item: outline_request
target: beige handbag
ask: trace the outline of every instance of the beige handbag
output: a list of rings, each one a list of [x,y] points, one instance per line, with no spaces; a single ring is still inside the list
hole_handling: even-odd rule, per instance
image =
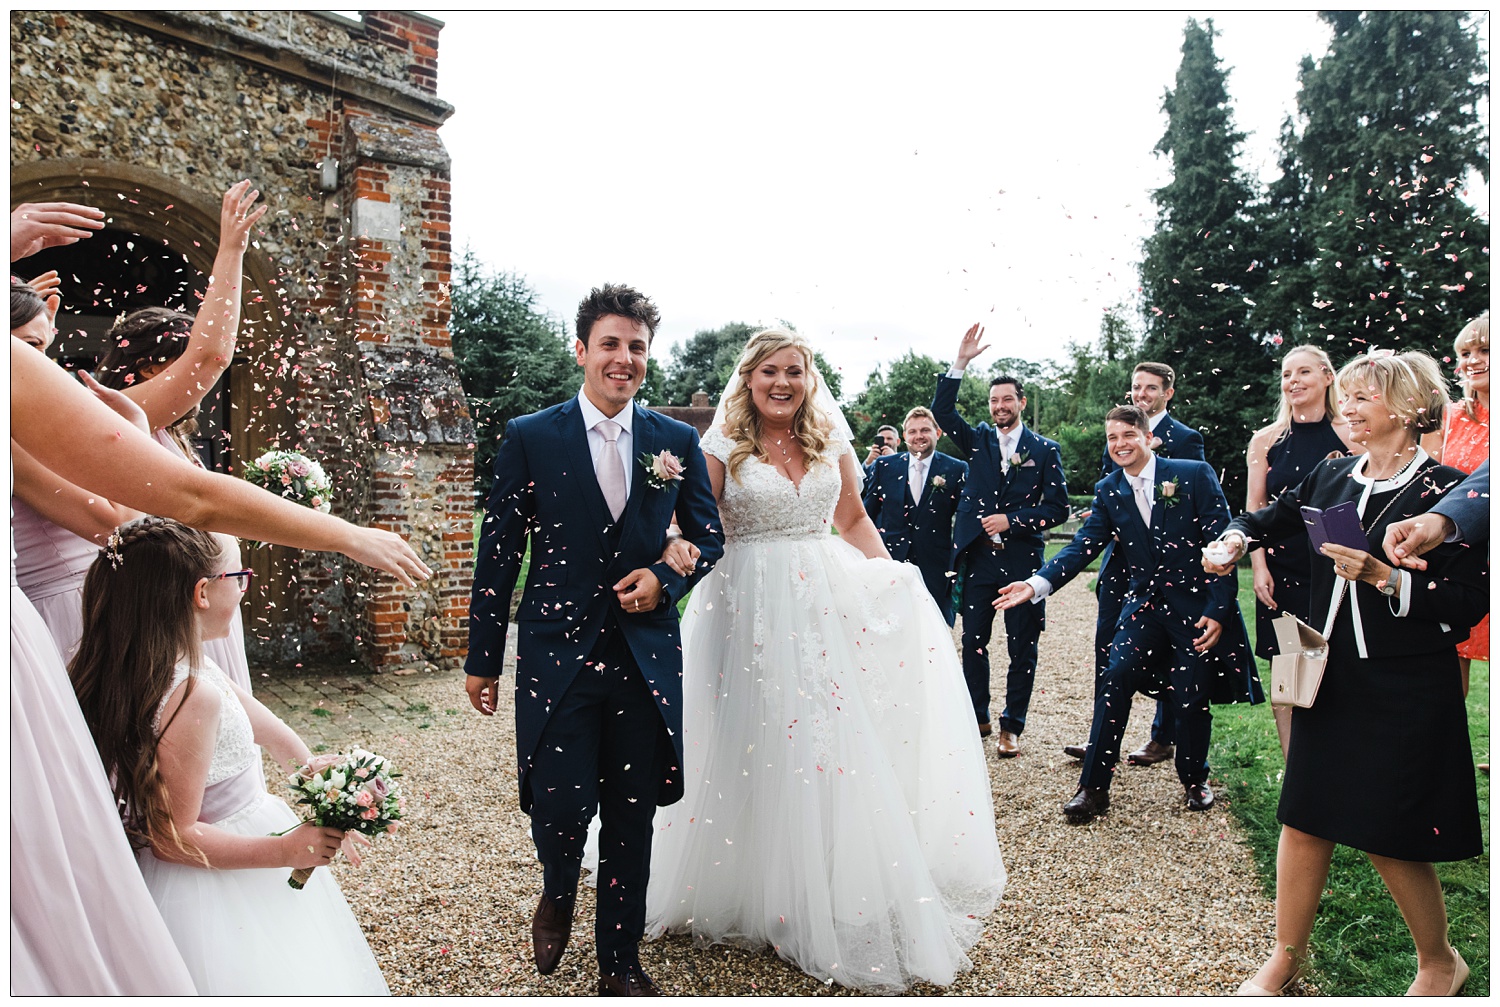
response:
[[[1278,653],[1272,660],[1272,704],[1307,708],[1312,706],[1316,698],[1327,660],[1328,644],[1324,636],[1289,613],[1284,613],[1273,620],[1278,646]]]

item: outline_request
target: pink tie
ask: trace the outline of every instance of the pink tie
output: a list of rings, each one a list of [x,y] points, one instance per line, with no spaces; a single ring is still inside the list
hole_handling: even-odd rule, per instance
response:
[[[596,472],[600,487],[613,520],[618,520],[626,505],[626,492],[625,473],[618,449],[617,442],[622,429],[619,423],[605,419],[596,424],[595,428],[605,440],[605,447],[598,460]]]
[[[1149,527],[1151,523],[1152,504],[1147,494],[1147,481],[1142,477],[1127,477],[1133,486],[1135,502],[1145,524]]]

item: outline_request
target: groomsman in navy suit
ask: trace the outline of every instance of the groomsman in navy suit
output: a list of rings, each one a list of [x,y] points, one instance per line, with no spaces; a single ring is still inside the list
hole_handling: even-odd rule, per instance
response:
[[[1110,646],[1108,666],[1096,689],[1091,734],[1076,795],[1062,807],[1069,819],[1080,822],[1108,810],[1110,786],[1134,694],[1150,682],[1154,654],[1170,653],[1170,685],[1163,697],[1170,702],[1177,726],[1176,765],[1190,811],[1205,811],[1213,804],[1207,759],[1211,728],[1210,702],[1261,700],[1254,662],[1244,639],[1234,577],[1215,582],[1202,568],[1202,548],[1216,540],[1230,520],[1229,507],[1212,469],[1204,462],[1159,458],[1149,449],[1150,427],[1145,413],[1132,405],[1113,408],[1106,416],[1107,443],[1119,469],[1096,484],[1092,513],[1069,544],[1031,578],[1005,586],[995,604],[1005,610],[1030,607],[1078,575],[1113,539],[1127,581],[1122,618]],[[1231,662],[1215,662],[1210,652],[1233,626],[1240,629]]]
[[[1144,361],[1137,364],[1132,377],[1131,401],[1147,415],[1150,426],[1149,446],[1159,458],[1205,461],[1205,448],[1201,434],[1167,414],[1167,407],[1175,393],[1175,372],[1168,364]],[[1109,648],[1119,624],[1127,582],[1124,565],[1116,560],[1112,545],[1104,551],[1097,583],[1097,616],[1095,640],[1095,680],[1097,684],[1107,667]],[[1126,757],[1131,764],[1145,766],[1171,759],[1174,754],[1175,733],[1169,706],[1159,701],[1148,743]],[[1103,451],[1101,479],[1119,468],[1106,445]],[[1084,755],[1085,745],[1066,745],[1063,749],[1067,755],[1080,760]],[[1164,678],[1166,654],[1158,663]]]
[[[595,925],[600,995],[654,995],[658,989],[641,968],[636,946],[643,935],[654,809],[682,798],[682,668],[677,603],[723,552],[719,516],[695,429],[636,405],[659,315],[651,300],[628,286],[604,285],[579,304],[575,353],[585,377],[579,394],[562,404],[510,421],[500,447],[476,561],[470,613],[466,692],[480,714],[494,714],[513,594],[529,538],[531,559],[516,619],[518,634],[515,694],[516,736],[521,808],[532,816],[532,834],[543,869],[543,893],[531,923],[536,969],[545,976],[557,967],[569,937],[584,845],[590,822],[599,812],[601,878]],[[701,550],[694,572],[684,577],[661,561],[674,512],[686,538]]]
[[[964,487],[968,466],[963,462],[935,450],[941,432],[931,411],[919,405],[908,412],[903,423],[908,452],[878,458],[873,464],[864,489],[863,503],[893,559],[917,565],[924,583],[950,626],[954,623],[952,565],[952,532],[957,503]]]
[[[1026,404],[1022,381],[1008,375],[995,378],[990,385],[989,408],[994,425],[983,423],[973,428],[957,413],[956,400],[964,369],[987,345],[980,344],[984,329],[976,323],[964,335],[952,369],[939,379],[931,409],[942,429],[949,435],[970,467],[958,506],[953,539],[954,568],[962,556],[967,562],[962,594],[962,662],[981,737],[991,733],[989,644],[995,612],[993,603],[1001,586],[1034,573],[1043,561],[1046,529],[1062,524],[1070,511],[1058,444],[1027,429],[1020,420]],[[1010,666],[996,752],[1005,758],[1017,756],[1035,677],[1039,636],[1044,628],[1044,605],[1013,609],[1004,613]]]

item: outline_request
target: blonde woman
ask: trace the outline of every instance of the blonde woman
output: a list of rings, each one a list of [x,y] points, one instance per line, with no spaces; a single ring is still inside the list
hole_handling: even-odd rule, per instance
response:
[[[1331,359],[1325,351],[1309,344],[1293,348],[1283,357],[1277,418],[1253,436],[1247,451],[1248,470],[1246,511],[1253,512],[1266,506],[1284,491],[1299,484],[1314,467],[1327,458],[1362,451],[1364,446],[1351,442],[1348,423],[1337,413],[1338,388]],[[1269,661],[1277,651],[1272,619],[1286,611],[1305,621],[1310,618],[1309,568],[1305,533],[1299,530],[1284,539],[1268,543],[1251,554],[1256,610],[1256,656]],[[1283,706],[1272,706],[1283,751],[1287,746],[1290,709]]]
[[[767,945],[812,976],[862,990],[897,992],[918,981],[947,985],[969,963],[965,953],[1000,896],[1005,878],[995,834],[989,779],[949,628],[914,567],[892,561],[860,501],[860,471],[846,424],[818,374],[809,344],[793,331],[770,328],[751,337],[702,446],[726,533],[724,556],[693,592],[683,625],[685,797],[658,814],[647,903],[646,933],[691,932],[696,942]]]
[[[1445,904],[1433,863],[1480,856],[1483,843],[1455,646],[1488,609],[1487,566],[1483,554],[1454,544],[1429,552],[1426,571],[1396,570],[1377,545],[1364,550],[1328,543],[1319,554],[1309,549],[1312,624],[1329,639],[1327,666],[1314,705],[1293,710],[1286,770],[1277,815],[1282,825],[1277,862],[1276,951],[1240,989],[1240,995],[1279,995],[1301,977],[1307,962],[1309,939],[1336,843],[1365,852],[1397,903],[1415,941],[1419,970],[1409,992],[1422,995],[1457,993],[1469,971],[1449,942]],[[1354,501],[1368,543],[1381,543],[1389,525],[1427,511],[1463,478],[1461,472],[1435,463],[1419,445],[1419,437],[1437,427],[1446,400],[1441,373],[1429,356],[1412,354],[1357,357],[1337,375],[1352,440],[1368,449],[1358,457],[1325,461],[1268,506],[1233,520],[1221,539],[1235,559],[1251,546],[1289,536],[1303,527],[1302,506],[1323,508]],[[1203,560],[1210,572],[1231,574],[1234,560],[1220,567]]]
[[[1446,411],[1441,452],[1442,463],[1470,474],[1489,457],[1489,314],[1487,310],[1465,326],[1454,342],[1455,366],[1464,395],[1459,402],[1449,405]],[[1467,640],[1458,647],[1465,696],[1468,691],[1471,660],[1488,660],[1489,620],[1488,615],[1475,627]]]

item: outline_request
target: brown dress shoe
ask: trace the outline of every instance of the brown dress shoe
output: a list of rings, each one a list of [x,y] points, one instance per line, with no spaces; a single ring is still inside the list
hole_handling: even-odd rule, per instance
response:
[[[1175,746],[1171,744],[1161,744],[1151,739],[1147,744],[1140,749],[1127,755],[1127,759],[1130,764],[1136,766],[1147,766],[1159,763],[1174,758],[1175,752]]]
[[[1012,758],[1020,753],[1019,740],[1017,734],[1002,729],[999,733],[996,747],[998,755],[1003,758]]]
[[[1077,823],[1086,821],[1107,811],[1110,803],[1108,788],[1098,788],[1080,787],[1074,797],[1064,805],[1063,811],[1070,821]]]
[[[978,723],[978,730],[980,737],[988,737],[992,732],[991,722],[986,721]]]
[[[555,899],[543,894],[533,917],[532,928],[534,959],[538,972],[543,975],[549,975],[557,968],[569,940],[575,901],[574,897]]]
[[[1084,759],[1086,754],[1086,745],[1066,745],[1063,749],[1065,755],[1069,757],[1080,761]]]
[[[600,974],[598,988],[598,996],[662,996],[661,991],[638,965],[629,967],[622,974]]]
[[[1207,782],[1203,783],[1186,785],[1185,789],[1188,809],[1192,811],[1205,811],[1212,807],[1214,800],[1214,795]]]

